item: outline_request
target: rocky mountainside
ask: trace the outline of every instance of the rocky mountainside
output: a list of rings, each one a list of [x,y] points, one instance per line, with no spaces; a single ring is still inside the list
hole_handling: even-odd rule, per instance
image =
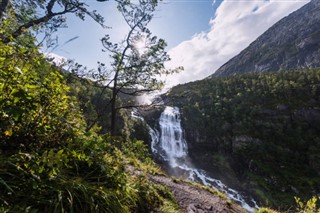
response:
[[[279,21],[252,43],[238,55],[219,68],[211,77],[220,77],[233,75],[246,72],[265,72],[287,70],[303,68],[309,68],[320,67],[320,0],[312,0],[312,1],[293,13]]]

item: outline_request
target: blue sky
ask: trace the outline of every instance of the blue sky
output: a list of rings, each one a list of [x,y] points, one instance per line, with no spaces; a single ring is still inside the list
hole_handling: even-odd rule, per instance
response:
[[[219,3],[213,4],[212,0],[168,0],[161,3],[153,20],[150,24],[150,28],[154,34],[162,38],[165,38],[168,43],[168,48],[170,48],[177,45],[183,41],[192,38],[193,35],[202,31],[208,31],[210,28],[209,22],[218,7]]]
[[[169,67],[184,66],[185,70],[179,74],[167,77],[166,81],[168,86],[179,84],[204,78],[211,74],[222,65],[246,47],[260,35],[279,20],[309,2],[311,0],[198,0],[164,0],[157,9],[154,18],[150,24],[149,27],[153,34],[165,39],[168,43],[167,50],[172,59],[167,65]],[[108,61],[108,54],[102,53],[100,40],[105,34],[109,34],[115,41],[123,38],[128,30],[122,18],[116,9],[116,4],[111,0],[108,2],[98,2],[94,0],[86,0],[92,10],[96,9],[99,13],[105,17],[106,23],[112,29],[105,30],[91,20],[83,21],[70,16],[67,23],[69,27],[65,29],[60,29],[57,33],[61,45],[54,50],[46,50],[60,56],[74,59],[78,62],[90,68],[95,68],[98,60],[104,62]],[[62,45],[65,41],[77,36],[78,38],[69,43]]]
[[[106,34],[110,34],[112,38],[123,38],[127,30],[127,29],[120,15],[116,10],[116,4],[111,0],[107,2],[98,2],[94,0],[85,0],[92,10],[96,10],[105,17],[106,25],[112,28],[111,29],[105,30],[91,20],[82,21],[70,14],[67,19],[68,28],[60,29],[57,33],[61,45],[53,51],[55,53],[64,57],[70,58],[71,57],[88,66],[94,68],[97,60],[92,56],[96,56],[100,60],[104,60],[104,54],[101,53],[102,46],[99,40]],[[203,31],[207,31],[210,29],[209,22],[216,10],[218,3],[214,5],[211,0],[165,0],[160,3],[152,21],[149,25],[149,27],[153,34],[167,41],[169,49],[190,38],[197,33]],[[77,39],[65,45],[61,44],[76,36],[80,36]]]

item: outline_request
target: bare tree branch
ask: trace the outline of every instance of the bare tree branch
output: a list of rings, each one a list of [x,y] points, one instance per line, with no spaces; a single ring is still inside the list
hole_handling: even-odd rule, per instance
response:
[[[57,0],[50,0],[46,7],[47,11],[47,14],[37,19],[32,20],[18,27],[18,29],[11,34],[11,37],[15,39],[16,38],[22,34],[24,29],[28,29],[34,26],[38,25],[42,23],[46,23],[47,22],[54,17],[61,15],[63,15],[70,12],[76,12],[77,8],[73,6],[69,8],[67,7],[71,4],[66,4],[63,11],[57,12],[53,12],[52,10],[56,1]],[[5,38],[4,37],[3,41],[5,44],[10,42],[11,40],[11,38],[7,38],[9,37]]]
[[[66,0],[61,2],[57,0],[49,0],[45,8],[41,6],[45,11],[42,13],[46,14],[40,17],[37,17],[22,24],[12,33],[11,32],[10,36],[4,37],[4,35],[2,39],[4,43],[9,43],[13,39],[15,39],[21,35],[25,29],[29,29],[32,27],[39,25],[43,23],[47,23],[57,17],[64,15],[68,13],[73,13],[82,19],[84,19],[84,14],[90,17],[103,27],[106,28],[104,24],[104,20],[101,15],[96,13],[96,11],[91,11],[93,12],[88,11],[86,7],[87,5],[81,2],[72,0]],[[3,15],[3,12],[7,5],[9,0],[2,0],[0,7],[0,20]],[[63,19],[56,19],[54,24],[54,28],[58,28],[63,23],[64,23]],[[54,12],[53,9],[56,8],[56,5],[62,6],[62,10],[58,12]]]
[[[111,135],[115,135],[116,131],[116,115],[120,109],[127,109],[135,107],[148,107],[145,105],[135,104],[131,104],[130,101],[119,107],[118,98],[122,94],[130,96],[138,96],[144,93],[151,92],[159,89],[163,84],[162,80],[156,79],[158,75],[173,73],[173,70],[169,70],[165,68],[164,63],[170,59],[165,51],[166,43],[163,39],[159,39],[155,36],[151,36],[151,31],[147,28],[147,24],[151,21],[154,12],[158,2],[157,0],[139,0],[135,1],[123,0],[115,0],[118,4],[118,8],[129,28],[129,30],[124,40],[118,43],[112,43],[109,36],[105,36],[102,40],[102,45],[104,46],[105,50],[111,53],[111,71],[113,75],[108,76],[111,82],[103,86],[104,91],[111,88],[112,92],[111,102],[107,103],[111,108]],[[138,48],[135,44],[138,40],[142,40],[146,43],[143,52],[140,52]],[[101,74],[98,68],[99,75]]]

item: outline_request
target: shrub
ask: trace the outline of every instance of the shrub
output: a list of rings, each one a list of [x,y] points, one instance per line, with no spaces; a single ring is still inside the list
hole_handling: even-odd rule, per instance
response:
[[[318,206],[317,208],[317,203],[320,199],[320,196],[319,198],[313,197],[305,203],[300,200],[300,198],[296,197],[295,196],[295,200],[297,205],[297,212],[300,213],[320,213],[320,209]]]

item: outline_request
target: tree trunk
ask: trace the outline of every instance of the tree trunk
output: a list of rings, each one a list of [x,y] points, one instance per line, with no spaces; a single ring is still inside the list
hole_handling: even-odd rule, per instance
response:
[[[111,109],[111,136],[116,136],[116,117],[117,111],[116,107],[117,99],[117,81],[115,78],[114,85],[112,91]]]
[[[116,110],[117,112],[116,107],[116,98],[114,98],[111,105],[111,135],[114,136],[116,135]]]

